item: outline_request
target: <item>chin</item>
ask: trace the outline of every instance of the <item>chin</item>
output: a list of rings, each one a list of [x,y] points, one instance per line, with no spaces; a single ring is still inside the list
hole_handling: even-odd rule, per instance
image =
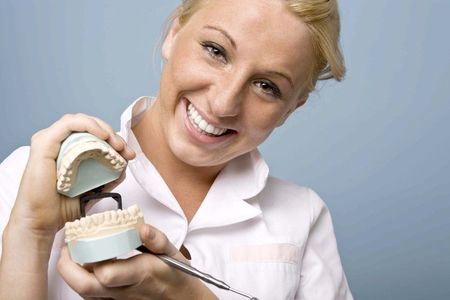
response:
[[[190,146],[178,144],[172,147],[172,152],[177,159],[182,162],[188,165],[195,167],[215,167],[220,166],[228,162],[232,158],[228,159],[223,153],[219,153],[218,151],[202,149],[202,150],[197,149],[191,145]]]

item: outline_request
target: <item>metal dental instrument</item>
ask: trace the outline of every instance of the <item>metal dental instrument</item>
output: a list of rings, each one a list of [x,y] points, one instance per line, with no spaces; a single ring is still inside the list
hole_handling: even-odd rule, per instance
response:
[[[193,276],[198,278],[207,283],[212,284],[222,289],[230,291],[243,296],[251,300],[258,300],[258,298],[252,296],[240,291],[233,289],[229,285],[222,281],[217,279],[210,275],[200,271],[193,267],[166,255],[157,254],[150,252],[145,246],[141,246],[136,249],[143,253],[148,253],[153,254],[169,265],[185,273]]]

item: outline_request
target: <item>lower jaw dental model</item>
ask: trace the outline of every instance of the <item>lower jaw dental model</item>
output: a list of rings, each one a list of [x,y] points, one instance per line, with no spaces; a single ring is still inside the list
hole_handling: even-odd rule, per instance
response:
[[[127,163],[109,144],[89,133],[73,133],[62,143],[57,160],[57,192],[71,198],[80,196],[80,205],[81,219],[65,223],[65,238],[72,260],[80,264],[91,263],[112,259],[130,252],[135,249],[145,253],[150,253],[139,238],[139,229],[144,223],[143,215],[139,208],[135,205],[123,210],[120,193],[102,193],[101,190],[104,185],[119,178]],[[227,284],[180,261],[166,255],[155,254],[167,264],[188,274],[197,277],[205,282],[235,293],[252,300],[258,299],[238,290],[233,289]],[[85,208],[89,201],[108,197],[114,198],[118,205],[119,210],[113,210],[86,216]]]
[[[109,144],[89,133],[73,133],[63,142],[57,160],[57,192],[72,198],[80,195],[80,205],[81,219],[65,223],[65,240],[68,246],[72,259],[79,264],[91,263],[111,259],[125,254],[142,245],[139,235],[139,228],[144,222],[143,216],[136,204],[122,211],[122,203],[120,193],[101,193],[101,188],[106,184],[119,178],[127,163],[123,157],[112,148]],[[110,197],[117,201],[118,209],[86,216],[85,207],[89,201],[100,199]]]
[[[143,216],[136,204],[127,209],[114,211],[108,211],[87,216],[73,222],[69,222],[65,224],[65,240],[68,245],[69,251],[73,260],[81,264],[101,261],[114,258],[127,253],[142,245],[138,232],[140,227],[144,222]]]

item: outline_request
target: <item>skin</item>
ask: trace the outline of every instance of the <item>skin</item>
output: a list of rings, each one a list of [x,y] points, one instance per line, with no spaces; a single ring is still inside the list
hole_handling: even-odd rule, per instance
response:
[[[313,52],[307,28],[301,20],[285,8],[282,0],[230,0],[226,1],[209,1],[182,26],[175,20],[163,45],[163,56],[167,61],[161,80],[160,91],[154,104],[133,130],[145,154],[159,171],[190,221],[217,175],[230,160],[254,149],[297,108],[307,100],[306,85],[312,66]],[[61,143],[72,131],[87,131],[107,141],[128,160],[134,158],[134,152],[102,121],[86,115],[64,116],[50,127],[36,134],[32,139],[30,156],[9,222],[4,232],[0,272],[0,299],[47,299],[47,267],[54,235],[65,222],[77,217],[76,212],[69,216],[62,214],[63,207],[72,202],[56,193],[56,169],[55,160]],[[59,273],[73,289],[85,298],[134,299],[216,299],[201,281],[165,265],[155,255],[143,254],[124,260],[115,260],[82,267],[72,262],[64,248],[58,266]],[[219,142],[205,142],[189,132],[186,117],[186,103],[192,103],[202,116],[215,126],[230,129],[234,132]],[[140,235],[147,248],[156,253],[163,253],[182,260],[182,254],[171,244],[163,233],[148,225],[141,227]]]
[[[167,62],[161,81],[160,92],[155,103],[142,120],[133,130],[144,152],[157,168],[183,209],[189,222],[200,205],[216,176],[228,161],[255,148],[267,138],[274,128],[283,123],[290,113],[303,104],[307,98],[306,87],[307,79],[312,69],[313,51],[306,24],[285,8],[283,1],[236,0],[232,1],[210,1],[182,27],[175,21],[163,46],[163,55]],[[186,129],[186,103],[185,99],[192,103],[201,114],[217,127],[230,128],[237,132],[223,143],[205,144],[191,137]],[[270,87],[262,88],[262,83],[268,81],[277,86],[282,94],[281,98],[272,97]],[[235,43],[235,48],[223,33],[210,27],[224,29]],[[273,73],[281,72],[291,79],[292,85],[283,77]],[[218,44],[226,54],[218,52]]]

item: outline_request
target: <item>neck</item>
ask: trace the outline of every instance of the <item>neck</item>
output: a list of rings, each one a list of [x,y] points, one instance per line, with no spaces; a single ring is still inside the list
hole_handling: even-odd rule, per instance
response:
[[[150,109],[146,111],[144,116],[139,123],[135,125],[132,129],[140,145],[143,152],[146,156],[156,168],[179,203],[189,221],[194,215],[223,166],[203,167],[193,166],[186,163],[176,156],[174,154],[167,143],[160,118],[160,101],[157,99]]]

